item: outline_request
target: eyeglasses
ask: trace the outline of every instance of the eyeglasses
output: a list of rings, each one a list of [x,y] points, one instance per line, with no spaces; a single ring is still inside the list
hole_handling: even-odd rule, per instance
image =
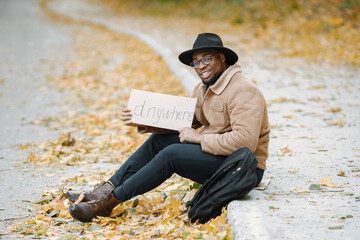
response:
[[[216,54],[220,52],[217,52],[209,56],[207,56],[197,61],[194,61],[190,63],[190,66],[195,69],[198,69],[200,65],[200,61],[205,65],[207,65],[211,63],[212,61],[212,56],[216,55]]]

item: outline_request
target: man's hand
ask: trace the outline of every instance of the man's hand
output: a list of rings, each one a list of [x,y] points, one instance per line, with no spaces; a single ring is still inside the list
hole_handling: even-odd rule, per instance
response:
[[[122,117],[120,119],[126,124],[124,125],[128,125],[130,126],[131,124],[132,114],[130,109],[124,108],[126,109],[122,109]]]
[[[201,136],[197,131],[192,128],[186,127],[185,127],[178,130],[180,134],[179,135],[180,141],[183,143],[195,143],[200,144],[201,140]]]

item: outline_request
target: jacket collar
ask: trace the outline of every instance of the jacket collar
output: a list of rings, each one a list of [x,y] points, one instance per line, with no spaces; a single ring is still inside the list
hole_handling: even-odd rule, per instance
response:
[[[209,89],[215,93],[216,95],[220,95],[224,90],[229,83],[234,74],[238,72],[242,72],[241,66],[239,64],[235,64],[226,69],[216,82],[215,84],[209,87]],[[206,86],[203,86],[204,90],[206,89]]]

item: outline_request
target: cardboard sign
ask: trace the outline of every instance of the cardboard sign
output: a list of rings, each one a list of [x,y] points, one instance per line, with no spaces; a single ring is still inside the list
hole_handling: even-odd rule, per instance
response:
[[[194,115],[194,112],[197,99],[196,98],[182,97],[170,95],[132,89],[128,104],[128,109],[130,109],[133,115],[131,121],[132,123],[144,126],[150,126],[167,129],[177,130],[183,127],[191,127]]]

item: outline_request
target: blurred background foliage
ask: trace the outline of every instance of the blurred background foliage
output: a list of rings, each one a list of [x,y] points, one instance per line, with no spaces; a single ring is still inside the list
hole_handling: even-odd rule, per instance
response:
[[[201,18],[205,20],[209,19],[221,21],[227,21],[234,24],[251,23],[260,24],[265,27],[268,22],[286,23],[289,18],[300,17],[306,18],[306,20],[315,20],[325,23],[322,30],[329,31],[331,27],[336,27],[342,24],[349,23],[353,26],[359,28],[360,24],[359,20],[360,0],[253,0],[249,1],[241,0],[153,0],[105,0],[119,5],[124,9],[124,13],[143,14],[157,16],[184,16],[196,18]],[[329,20],[328,18],[335,18]]]
[[[136,0],[92,0],[104,2],[116,9],[119,14],[132,16],[186,19],[197,21],[201,20],[210,26],[215,23],[227,25],[227,29],[236,33],[244,33],[244,31],[252,36],[252,41],[256,41],[259,48],[267,48],[279,50],[281,55],[310,58],[320,61],[356,66],[360,66],[360,0],[255,0],[249,1],[241,0]]]

